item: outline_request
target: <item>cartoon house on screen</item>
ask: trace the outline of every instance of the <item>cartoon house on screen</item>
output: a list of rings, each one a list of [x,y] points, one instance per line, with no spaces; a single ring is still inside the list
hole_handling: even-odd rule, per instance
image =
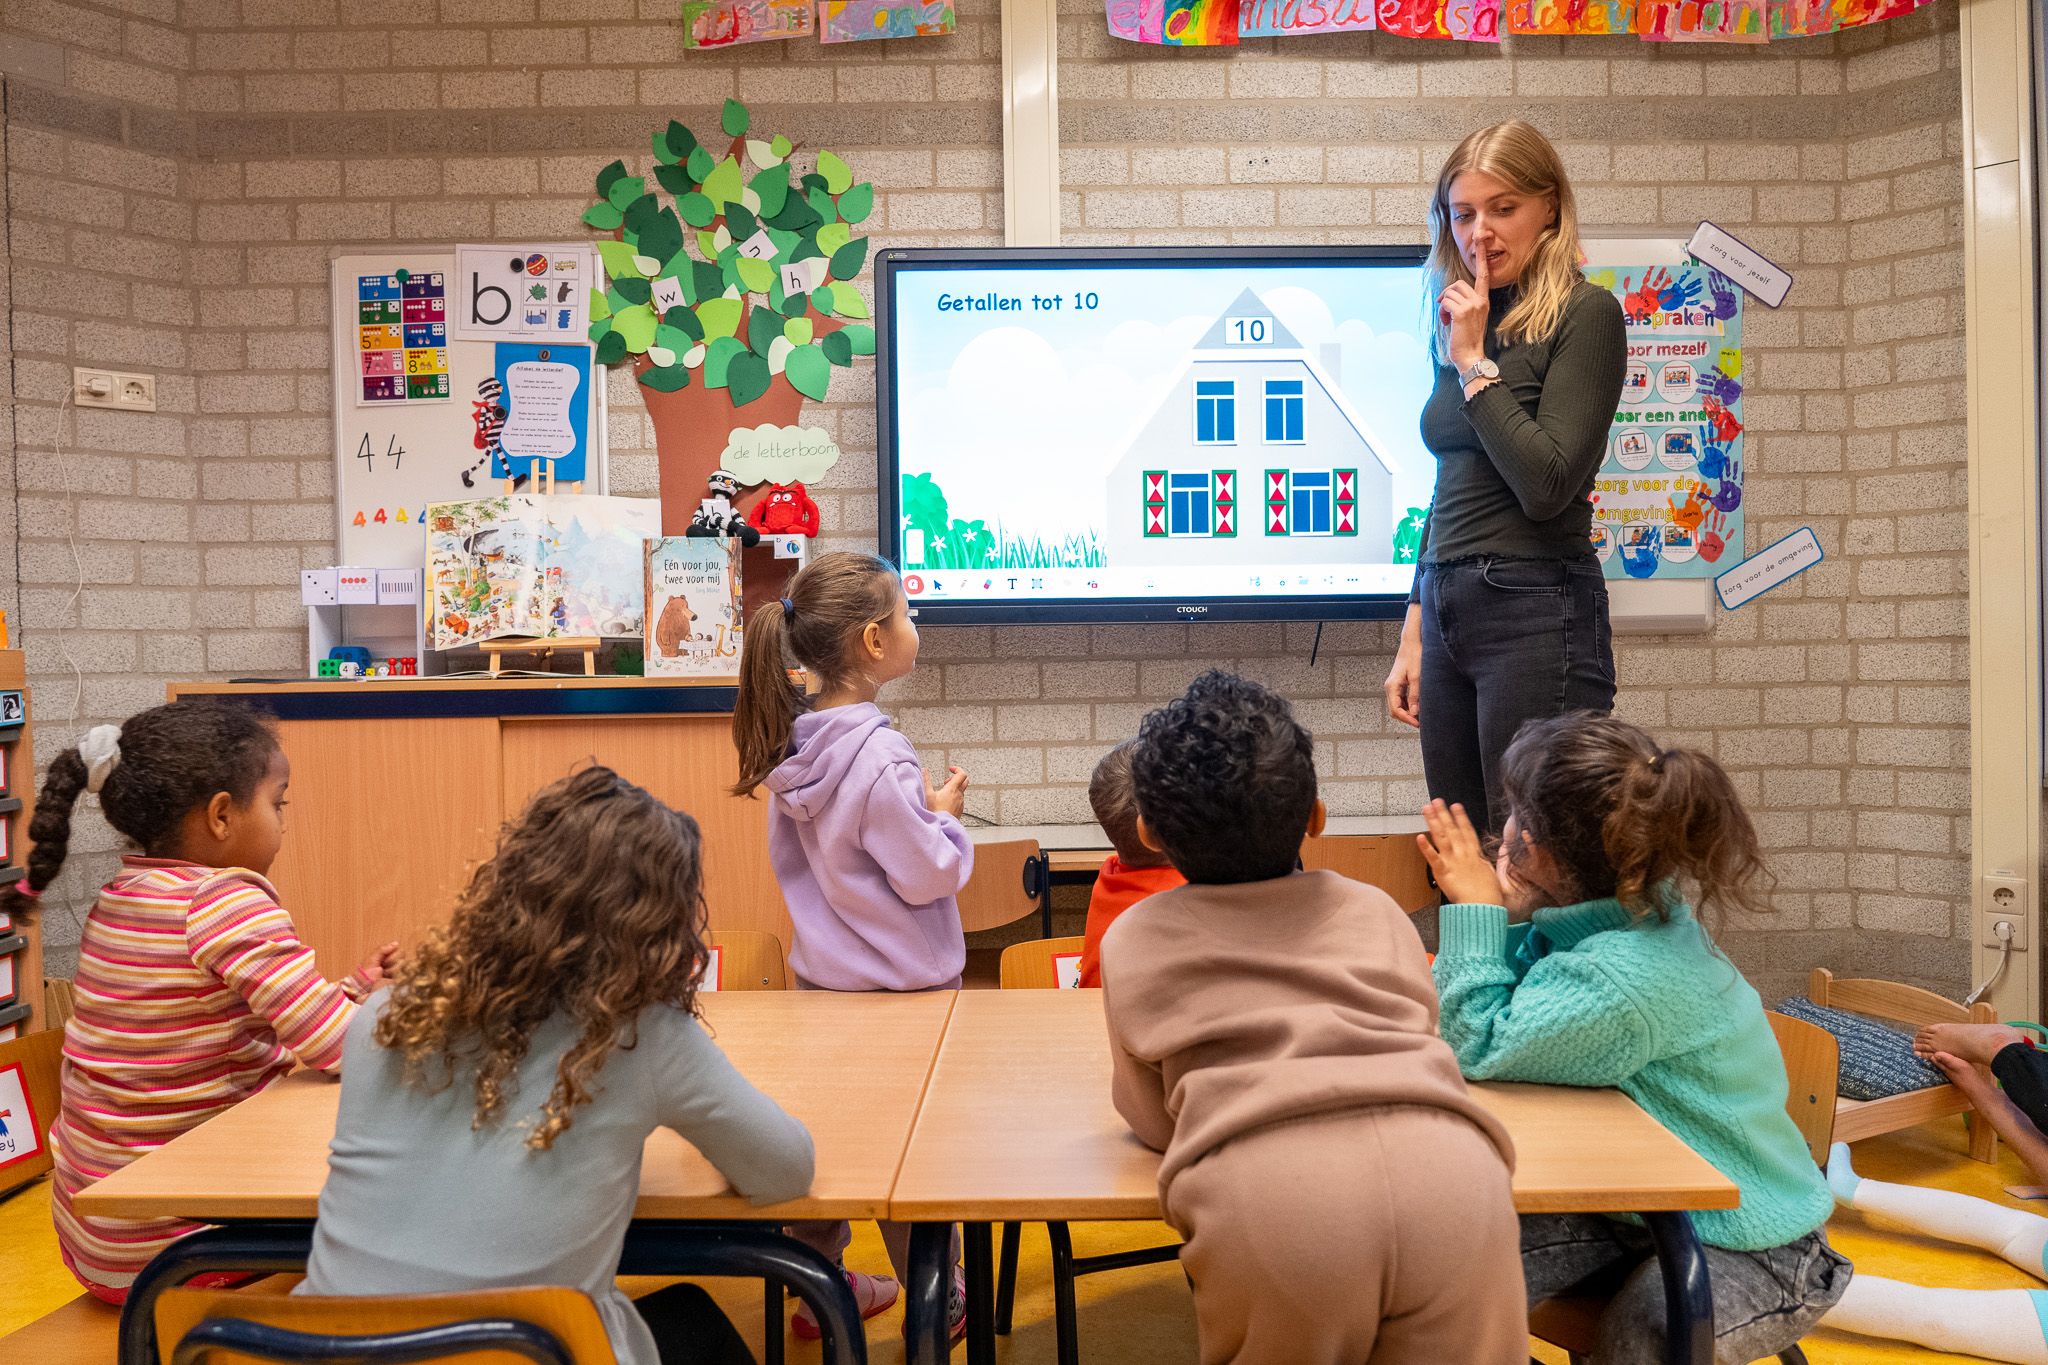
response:
[[[1164,403],[1142,424],[1111,472],[1107,488],[1110,564],[1209,566],[1226,557],[1212,541],[1234,538],[1237,557],[1264,563],[1391,562],[1391,463],[1379,441],[1339,387],[1337,346],[1325,346],[1321,358],[1311,356],[1252,290],[1247,289],[1198,341]]]

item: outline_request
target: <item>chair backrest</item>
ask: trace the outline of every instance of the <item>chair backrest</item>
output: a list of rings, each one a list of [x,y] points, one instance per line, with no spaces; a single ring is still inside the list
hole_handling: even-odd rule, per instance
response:
[[[1040,905],[1033,887],[1040,850],[1037,840],[1023,839],[997,842],[978,842],[974,849],[974,866],[969,880],[957,897],[963,929],[972,932],[999,927],[1038,912]]]
[[[1027,941],[1009,946],[1003,951],[999,963],[999,987],[1003,989],[1038,989],[1059,987],[1055,956],[1082,952],[1084,936],[1065,936]]]
[[[1304,870],[1329,870],[1356,881],[1372,884],[1387,892],[1402,909],[1411,911],[1436,902],[1438,895],[1411,836],[1322,836],[1305,839],[1299,855]]]
[[[47,978],[45,984],[44,998],[45,1008],[44,1025],[48,1028],[61,1032],[76,1013],[76,992],[72,980],[64,978]]]
[[[0,1044],[0,1127],[6,1134],[0,1138],[0,1161],[12,1162],[0,1170],[0,1194],[17,1188],[48,1171],[53,1166],[48,1135],[61,1103],[60,1074],[63,1030],[46,1028]],[[32,1154],[18,1160],[24,1152]]]
[[[219,1350],[179,1353],[179,1345],[205,1321],[249,1323],[315,1339],[374,1337],[479,1321],[528,1323],[559,1342],[574,1365],[615,1365],[616,1358],[592,1300],[581,1291],[560,1287],[531,1287],[454,1293],[393,1296],[328,1297],[217,1290],[170,1289],[154,1305],[162,1362],[216,1365],[260,1359],[280,1360],[335,1358],[310,1354],[266,1356]],[[506,1349],[460,1348],[444,1356],[394,1355],[391,1359],[461,1361],[468,1365],[495,1365],[535,1359]],[[367,1352],[350,1358],[373,1362],[380,1357]]]
[[[1767,1016],[1781,1051],[1789,1083],[1787,1109],[1817,1164],[1825,1167],[1832,1142],[1838,1097],[1839,1045],[1832,1034],[1809,1022],[1770,1011]]]
[[[1968,1008],[1932,992],[1900,983],[1874,979],[1836,979],[1828,969],[1817,968],[1810,974],[1808,996],[1815,1004],[1916,1026],[1938,1023],[1997,1023],[1997,1013],[1987,1001]]]
[[[767,932],[746,930],[712,931],[709,937],[711,945],[719,950],[719,972],[718,989],[726,991],[784,990],[787,984],[784,950],[778,937]]]

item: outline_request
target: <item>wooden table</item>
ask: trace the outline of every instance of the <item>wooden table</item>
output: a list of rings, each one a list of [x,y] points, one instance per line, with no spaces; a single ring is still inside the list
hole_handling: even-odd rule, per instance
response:
[[[1156,1184],[1159,1158],[1132,1135],[1110,1102],[1110,1059],[1099,991],[961,992],[889,1203],[891,1218],[916,1223],[907,1310],[914,1362],[946,1359],[942,1282],[951,1221],[964,1222],[970,1286],[969,1362],[993,1361],[993,1323],[989,1311],[990,1223],[1001,1221],[1151,1220],[1161,1217]],[[1509,1129],[1519,1154],[1512,1188],[1518,1212],[1639,1212],[1658,1241],[1672,1317],[1672,1360],[1705,1365],[1713,1357],[1704,1258],[1684,1210],[1736,1207],[1737,1187],[1619,1092],[1488,1083],[1473,1090]]]
[[[718,1043],[741,1072],[808,1126],[816,1147],[816,1177],[806,1197],[757,1207],[738,1195],[705,1159],[673,1132],[658,1129],[646,1146],[635,1220],[782,1224],[797,1219],[863,1220],[885,1216],[899,1162],[955,999],[952,993],[850,995],[819,992],[708,993],[700,998]],[[340,1085],[326,1076],[300,1072],[81,1192],[76,1202],[82,1214],[120,1217],[178,1217],[225,1225],[240,1263],[261,1270],[304,1256],[325,1175]],[[122,1365],[156,1365],[150,1293],[139,1280],[122,1315]],[[233,1268],[233,1261],[192,1259],[195,1239],[187,1238],[161,1254],[145,1274],[159,1290],[202,1270]],[[779,1290],[772,1298],[771,1360],[783,1338]],[[624,1274],[697,1274],[643,1262]]]

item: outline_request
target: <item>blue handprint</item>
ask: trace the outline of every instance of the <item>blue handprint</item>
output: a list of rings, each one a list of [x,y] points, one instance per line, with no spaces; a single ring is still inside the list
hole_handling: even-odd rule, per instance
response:
[[[1738,461],[1729,467],[1717,490],[1710,495],[1708,501],[1722,513],[1731,513],[1739,507],[1742,499],[1741,467]]]
[[[1739,307],[1739,296],[1729,281],[1717,272],[1713,272],[1709,280],[1711,303],[1708,309],[1709,316],[1715,320],[1726,321],[1734,317]]]
[[[1662,540],[1662,527],[1652,527],[1637,544],[1622,547],[1622,555],[1625,571],[1631,578],[1647,578],[1653,575],[1659,562]]]
[[[1727,477],[1727,470],[1729,462],[1727,444],[1703,441],[1703,451],[1697,465],[1698,472],[1701,477],[1712,480],[1719,480]]]
[[[1665,311],[1671,311],[1696,302],[1699,297],[1699,281],[1695,278],[1682,278],[1665,285],[1659,293],[1659,305]]]
[[[1730,408],[1741,396],[1742,386],[1739,380],[1717,368],[1708,372],[1701,377],[1699,387],[1702,394]]]

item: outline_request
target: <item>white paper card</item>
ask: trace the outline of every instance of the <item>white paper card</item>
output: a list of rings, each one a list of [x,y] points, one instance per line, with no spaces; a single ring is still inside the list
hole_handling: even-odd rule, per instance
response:
[[[1823,561],[1823,551],[1812,528],[1803,527],[1721,574],[1714,580],[1723,609],[1733,610],[1742,606]]]
[[[334,605],[338,600],[337,570],[333,568],[301,570],[301,604],[308,606]]]
[[[809,293],[816,287],[827,262],[819,258],[809,258],[804,260],[785,264],[782,274],[782,283],[786,294]]]
[[[1075,989],[1080,987],[1080,975],[1081,953],[1061,953],[1053,955],[1057,986],[1062,989]]]
[[[1702,221],[1686,247],[1687,253],[1774,309],[1781,305],[1793,283],[1792,274],[1710,221]]]
[[[34,1116],[26,1093],[23,1067],[18,1064],[0,1070],[0,1167],[31,1157],[41,1150]]]
[[[708,957],[698,976],[695,988],[699,991],[717,991],[721,989],[722,971],[722,948],[716,945],[708,947]]]
[[[337,568],[337,594],[340,605],[374,605],[378,602],[377,587],[377,571],[373,568],[345,566]]]
[[[656,312],[664,315],[672,308],[685,306],[685,299],[681,283],[675,277],[661,277],[652,282],[651,292]]]
[[[800,565],[807,560],[808,538],[800,535],[787,535],[773,537],[774,558],[778,560],[797,560]]]
[[[414,604],[419,603],[419,569],[379,569],[377,573],[377,600],[381,605]]]
[[[739,254],[756,260],[772,260],[776,249],[772,238],[765,228],[758,231],[739,245]]]

